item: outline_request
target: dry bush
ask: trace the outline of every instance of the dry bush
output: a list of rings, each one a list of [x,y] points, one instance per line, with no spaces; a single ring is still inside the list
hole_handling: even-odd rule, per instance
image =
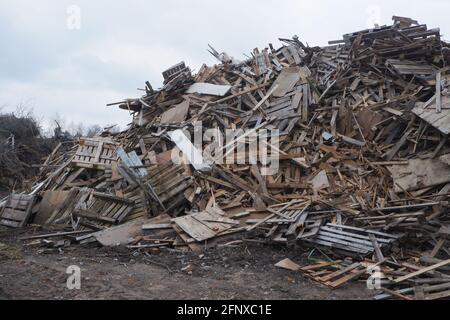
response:
[[[9,191],[13,188],[18,189],[22,188],[24,181],[32,177],[37,173],[38,169],[31,165],[38,164],[52,151],[56,144],[56,140],[42,137],[40,125],[33,116],[31,112],[25,112],[21,109],[20,112],[0,114],[0,190]]]

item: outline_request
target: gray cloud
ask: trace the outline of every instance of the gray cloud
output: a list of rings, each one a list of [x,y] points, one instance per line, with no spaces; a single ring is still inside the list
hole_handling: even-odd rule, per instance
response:
[[[162,80],[161,72],[166,68],[182,60],[196,70],[204,63],[213,64],[217,62],[205,51],[208,43],[239,58],[256,47],[266,47],[270,41],[276,45],[278,37],[290,37],[295,34],[311,45],[324,45],[329,40],[341,38],[342,34],[366,28],[376,20],[383,24],[389,24],[392,14],[410,16],[432,27],[440,26],[443,34],[448,35],[450,31],[450,24],[444,13],[450,9],[450,2],[443,0],[421,1],[417,0],[381,1],[348,0],[344,1],[320,0],[315,1],[295,0],[276,1],[247,0],[243,1],[179,0],[154,1],[134,0],[125,1],[117,0],[64,0],[60,1],[48,0],[31,1],[27,0],[0,0],[0,104],[12,107],[22,101],[28,101],[39,115],[48,119],[57,112],[68,120],[91,124],[128,123],[129,117],[125,111],[105,108],[107,103],[141,95],[137,90],[147,79],[156,87],[160,87]],[[66,27],[68,5],[77,4],[81,9],[81,30],[71,31]]]

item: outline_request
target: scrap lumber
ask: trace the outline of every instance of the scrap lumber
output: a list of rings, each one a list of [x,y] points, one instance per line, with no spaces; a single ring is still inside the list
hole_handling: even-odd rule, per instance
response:
[[[450,73],[450,44],[442,40],[439,29],[432,29],[410,18],[394,16],[392,25],[351,32],[323,47],[309,47],[297,38],[281,39],[281,47],[255,48],[245,60],[239,61],[210,47],[210,51],[220,64],[212,66],[203,65],[195,75],[183,61],[163,72],[164,86],[156,91],[147,80],[142,96],[110,104],[131,114],[129,128],[119,133],[104,132],[97,137],[83,138],[72,148],[58,147],[46,160],[30,191],[23,189],[23,196],[33,196],[36,206],[8,227],[21,227],[31,222],[86,233],[64,238],[76,243],[99,243],[103,245],[125,245],[134,250],[143,250],[175,248],[200,252],[221,242],[238,246],[247,241],[273,243],[289,247],[295,244],[303,250],[336,261],[302,269],[305,274],[332,288],[369,276],[366,271],[368,264],[376,264],[387,277],[383,281],[385,291],[379,299],[440,299],[448,297],[448,287],[432,281],[448,278],[448,245],[450,162]],[[17,211],[7,201],[1,201],[0,224]],[[427,284],[436,285],[431,292],[426,288]]]
[[[300,270],[301,267],[297,264],[288,258],[285,259],[281,261],[274,265],[277,267],[293,271],[297,271]]]

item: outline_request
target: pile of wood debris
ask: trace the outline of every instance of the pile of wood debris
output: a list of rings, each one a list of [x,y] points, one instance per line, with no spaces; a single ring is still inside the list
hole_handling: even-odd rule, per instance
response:
[[[56,149],[47,160],[31,193],[11,196],[3,202],[0,224],[19,227],[29,223],[64,228],[54,233],[23,238],[28,242],[58,247],[74,243],[99,243],[106,246],[123,245],[140,250],[169,247],[200,252],[206,248],[219,245],[238,245],[247,241],[296,245],[311,250],[316,260],[312,265],[296,268],[320,283],[336,288],[351,280],[373,278],[372,270],[378,272],[382,287],[377,299],[438,299],[450,296],[450,265],[448,200],[450,193],[450,147],[447,138],[450,128],[450,45],[441,40],[439,29],[430,29],[409,18],[395,17],[393,25],[351,33],[325,47],[308,47],[297,38],[280,40],[284,45],[280,48],[255,49],[247,61],[239,61],[210,47],[220,64],[212,67],[204,65],[195,76],[183,62],[164,72],[164,88],[155,91],[147,81],[144,96],[112,104],[130,112],[134,120],[128,130],[118,134],[104,133],[101,137],[80,139],[79,145],[69,152]],[[205,143],[194,144],[188,135],[203,137],[210,128],[240,132],[224,144],[219,136],[210,141],[220,144],[214,157],[233,161],[207,161],[204,151],[212,146]],[[264,135],[266,162],[261,157],[261,148],[253,157],[245,152],[259,135]],[[267,164],[277,161],[277,170],[267,173]]]

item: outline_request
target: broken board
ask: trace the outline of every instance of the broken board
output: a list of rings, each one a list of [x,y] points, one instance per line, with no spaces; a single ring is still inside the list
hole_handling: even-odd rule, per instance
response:
[[[179,227],[191,237],[197,241],[200,242],[213,238],[219,235],[220,233],[232,228],[234,225],[239,224],[239,222],[225,217],[219,213],[215,208],[211,208],[206,211],[173,219],[172,222],[179,226]]]

